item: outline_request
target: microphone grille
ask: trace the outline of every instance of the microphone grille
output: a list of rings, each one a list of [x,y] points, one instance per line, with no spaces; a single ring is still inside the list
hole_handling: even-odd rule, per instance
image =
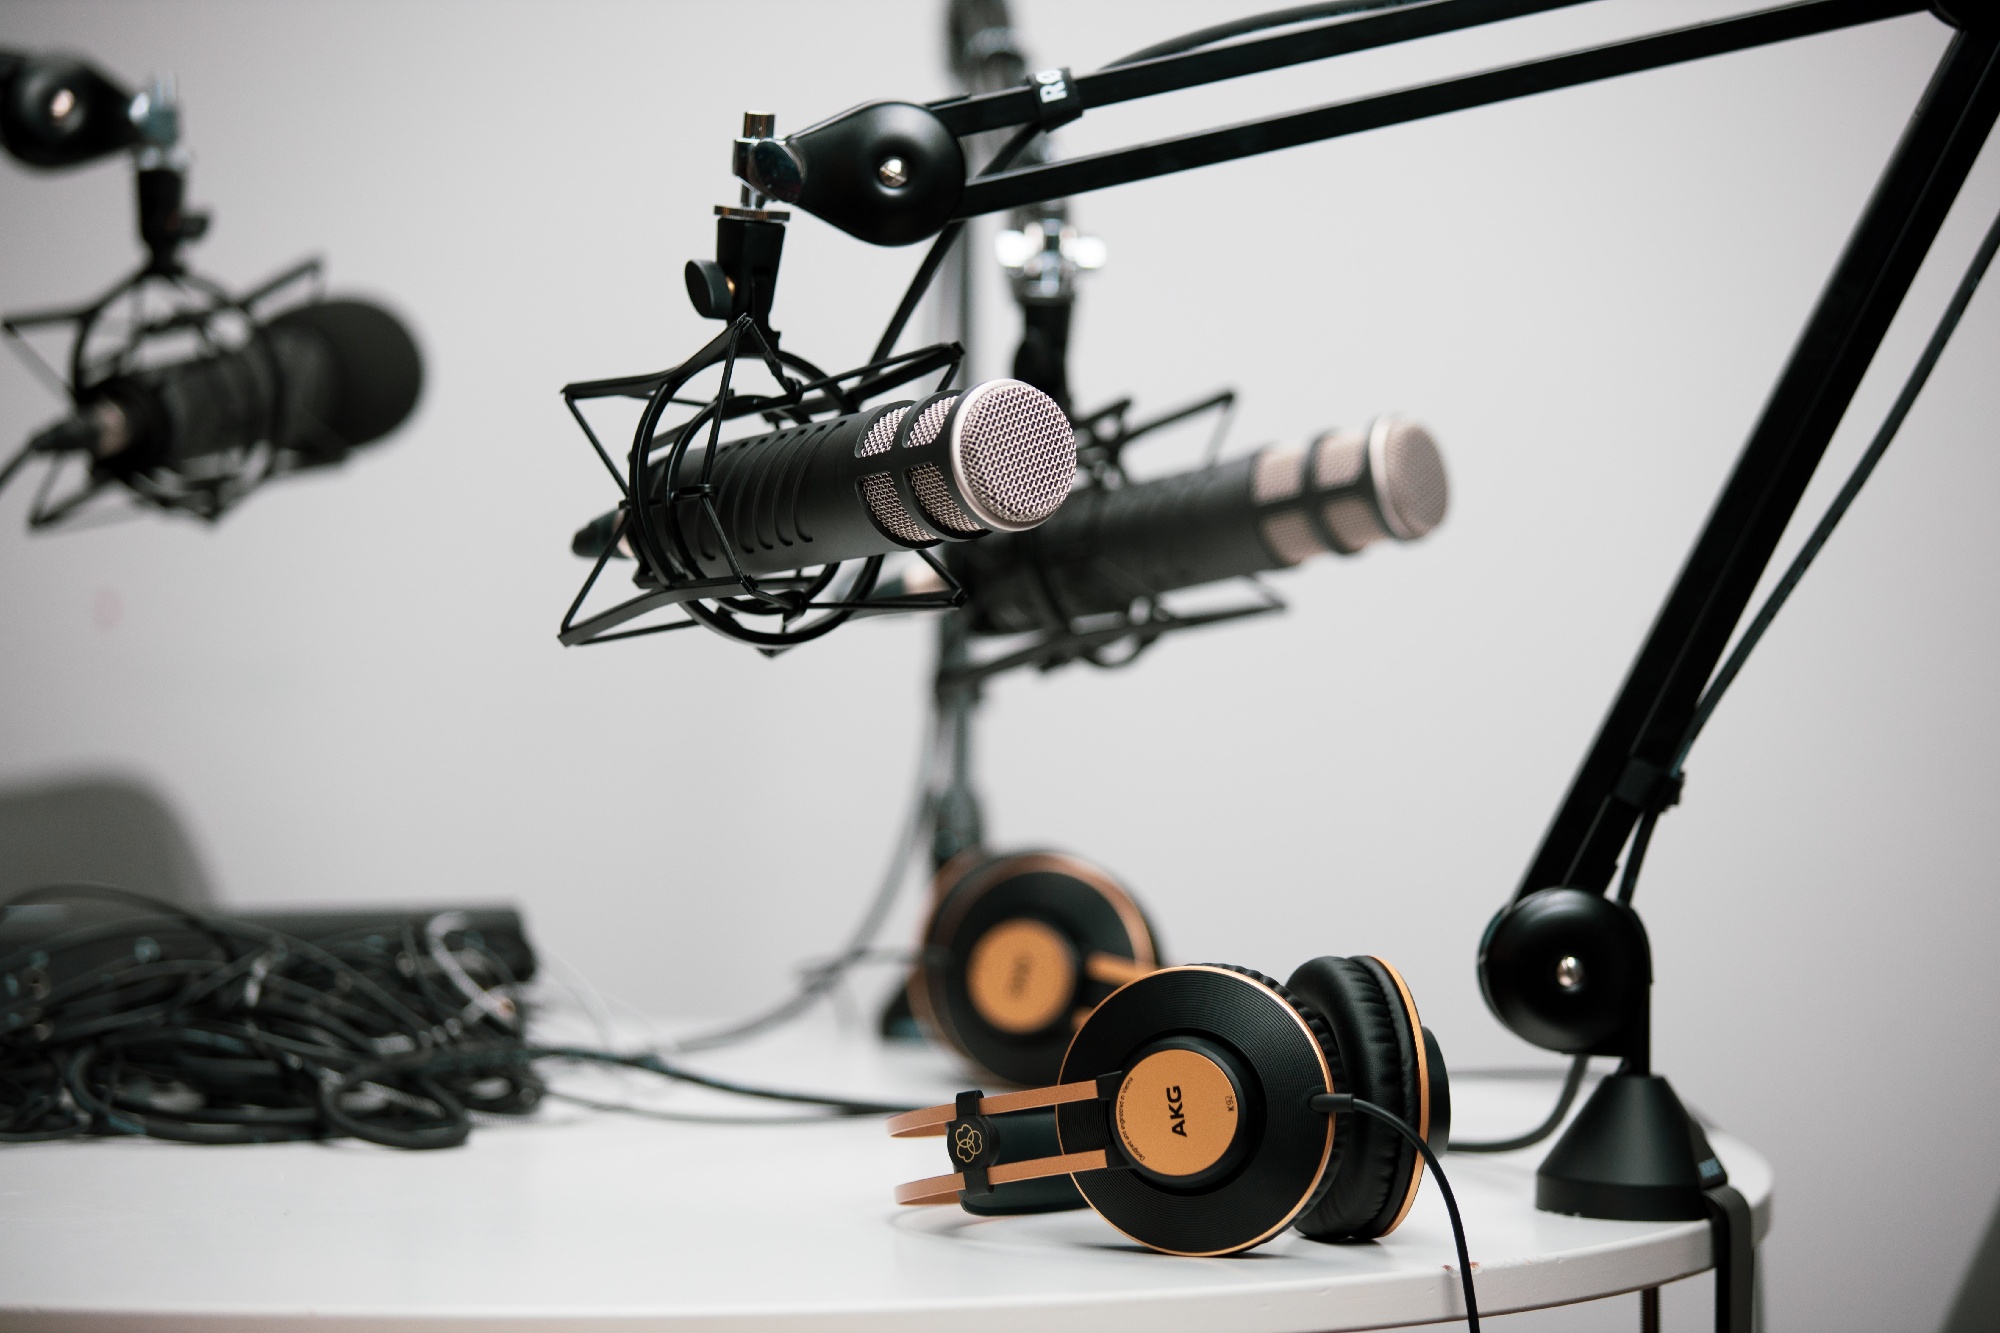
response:
[[[908,405],[886,410],[870,425],[857,449],[857,455],[866,456],[885,452],[891,447],[896,432],[903,418],[910,409]]]
[[[1069,494],[1075,477],[1076,442],[1066,414],[1049,396],[1020,380],[990,380],[967,391],[955,422],[952,455],[958,479],[981,525],[1004,531],[1021,531],[1038,525],[1056,511]]]
[[[861,483],[863,500],[872,517],[881,527],[899,540],[915,545],[923,545],[933,540],[932,536],[917,524],[905,509],[890,478],[880,473],[865,476]],[[863,457],[885,452],[891,448],[897,430],[910,408],[903,406],[884,412],[870,425],[856,451]]]
[[[952,496],[941,469],[934,464],[925,463],[910,469],[910,483],[919,505],[932,525],[953,535],[967,538],[982,535],[987,530],[967,515]],[[942,430],[959,396],[937,400],[924,409],[910,431],[908,447],[920,448],[931,444]]]
[[[1264,505],[1297,498],[1303,491],[1305,455],[1303,449],[1271,447],[1261,450],[1255,457],[1252,475],[1252,493],[1255,504]]]
[[[1432,436],[1421,425],[1401,417],[1387,417],[1378,422],[1374,432],[1379,438],[1377,485],[1385,516],[1397,537],[1406,541],[1423,537],[1442,521],[1448,509],[1448,485],[1441,454]]]
[[[875,521],[898,539],[917,546],[936,540],[912,520],[905,509],[889,476],[880,473],[862,477],[862,492],[864,503]]]

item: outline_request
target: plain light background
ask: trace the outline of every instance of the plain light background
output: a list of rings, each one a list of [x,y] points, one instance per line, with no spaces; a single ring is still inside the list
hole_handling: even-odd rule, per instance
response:
[[[733,201],[727,143],[746,107],[793,130],[863,99],[943,95],[940,4],[68,3],[0,5],[0,45],[84,51],[133,83],[155,69],[179,75],[194,202],[217,214],[195,264],[243,286],[308,252],[327,254],[334,289],[386,297],[420,331],[430,378],[415,422],[341,470],[272,487],[213,529],[166,517],[28,538],[25,485],[0,498],[0,782],[114,771],[156,784],[191,824],[210,875],[231,902],[515,900],[541,942],[608,992],[662,1013],[734,1015],[836,945],[869,893],[905,805],[922,722],[931,626],[917,619],[860,624],[774,662],[700,632],[582,651],[558,648],[553,629],[583,572],[567,534],[616,498],[560,405],[563,382],[671,365],[709,333],[682,296],[681,263],[712,250],[711,204]],[[1100,860],[1141,893],[1174,955],[1287,971],[1312,953],[1377,952],[1399,963],[1455,1064],[1550,1063],[1486,1014],[1472,972],[1478,931],[1513,888],[1946,40],[1940,23],[1918,16],[1083,197],[1074,216],[1110,244],[1110,266],[1086,280],[1071,373],[1084,405],[1130,392],[1146,411],[1232,384],[1244,395],[1233,448],[1402,409],[1436,430],[1452,473],[1452,516],[1422,544],[1311,564],[1278,580],[1290,614],[1170,641],[1124,673],[1065,672],[1000,682],[982,718],[980,779],[997,845],[1058,845]],[[2000,468],[1993,446],[2000,303],[1978,298],[1896,447],[1694,752],[1685,804],[1662,822],[1639,899],[1656,947],[1655,1060],[1689,1101],[1766,1152],[1778,1170],[1777,1226],[1765,1250],[1773,1329],[1935,1328],[2000,1188],[2000,993],[1992,848]],[[1097,113],[1061,133],[1068,155],[1549,53],[1743,6],[1609,0],[1564,13]],[[82,298],[137,261],[124,164],[52,176],[0,165],[0,306],[16,310]],[[803,216],[792,224],[775,318],[793,348],[831,367],[862,360],[920,252],[875,250]],[[2000,163],[1985,154],[1804,507],[1816,515],[1884,409],[2000,199]],[[1015,4],[1035,62],[1085,69],[1232,12],[1217,2]],[[44,424],[59,404],[14,361],[0,362],[0,443]],[[1632,1300],[1502,1323],[1505,1327],[1629,1328]],[[984,372],[1000,372],[1016,320],[988,271]],[[1193,435],[1138,461],[1157,470],[1193,460]],[[1669,1324],[1707,1326],[1692,1283]]]

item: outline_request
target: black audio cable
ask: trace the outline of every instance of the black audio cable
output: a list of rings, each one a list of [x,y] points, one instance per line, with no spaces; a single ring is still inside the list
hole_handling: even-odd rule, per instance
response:
[[[624,1054],[586,1048],[562,1046],[533,1046],[527,1052],[530,1059],[555,1059],[609,1065],[641,1070],[693,1085],[736,1095],[795,1104],[821,1107],[843,1116],[866,1116],[895,1114],[920,1108],[912,1104],[880,1102],[825,1094],[788,1091],[741,1083],[698,1073],[670,1063],[650,1052]]]
[[[675,1040],[670,1045],[671,1052],[681,1054],[729,1046],[774,1029],[801,1016],[826,995],[856,966],[878,955],[874,943],[901,893],[912,860],[923,843],[935,798],[931,789],[939,766],[941,734],[934,722],[927,732],[918,765],[915,789],[903,826],[899,830],[884,874],[844,948],[834,957],[807,970],[799,985],[789,994],[751,1016],[708,1031]]]
[[[1743,666],[1863,488],[1898,432],[1950,340],[2000,246],[2000,217],[1995,217],[1925,347],[1872,440],[1829,505],[1700,698],[1668,772],[1667,785],[1677,788],[1689,751]],[[1619,903],[1630,904],[1661,809],[1649,809],[1637,823],[1625,861],[1617,896]]]
[[[1542,1142],[1558,1129],[1573,1105],[1584,1081],[1590,1057],[1586,1054],[1574,1056],[1566,1073],[1557,1102],[1547,1117],[1536,1127],[1520,1135],[1500,1140],[1468,1141],[1450,1140],[1444,1150],[1454,1153],[1501,1153],[1522,1149]],[[1455,1072],[1454,1078],[1464,1078],[1463,1072]]]
[[[1309,1102],[1311,1109],[1329,1114],[1356,1112],[1367,1115],[1391,1127],[1419,1153],[1437,1181],[1452,1230],[1468,1327],[1471,1333],[1478,1333],[1480,1323],[1467,1242],[1459,1209],[1453,1192],[1436,1154],[1418,1131],[1405,1120],[1377,1104],[1345,1094],[1327,1093],[1313,1096]]]
[[[1423,0],[1322,0],[1314,3],[1249,16],[1198,30],[1154,44],[1110,63],[1105,68],[1110,69],[1189,52],[1230,39],[1272,29],[1421,3]]]

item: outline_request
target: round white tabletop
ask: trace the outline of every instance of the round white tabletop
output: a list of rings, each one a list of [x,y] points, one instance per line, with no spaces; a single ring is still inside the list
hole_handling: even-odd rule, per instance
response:
[[[740,1124],[742,1103],[630,1074],[566,1074],[558,1086],[725,1123],[649,1119],[555,1103],[530,1121],[483,1123],[463,1149],[411,1154],[345,1142],[214,1148],[122,1139],[0,1148],[0,1324],[12,1330],[425,1329],[501,1326],[513,1333],[614,1324],[625,1330],[990,1330],[1082,1330],[1116,1326],[1172,1331],[1364,1329],[1451,1319],[1462,1313],[1450,1234],[1437,1189],[1427,1185],[1403,1228],[1378,1243],[1329,1247],[1291,1233],[1245,1256],[1177,1259],[1141,1250],[1088,1212],[979,1220],[955,1208],[896,1208],[891,1186],[945,1169],[936,1140],[889,1140],[876,1119]],[[1708,1225],[1601,1222],[1533,1210],[1534,1150],[1501,1156],[1445,1158],[1464,1215],[1483,1314],[1576,1302],[1672,1281],[1710,1266]],[[700,1061],[702,1069],[799,1088],[941,1102],[963,1083],[942,1055],[835,1036],[830,1026],[808,1027]],[[1466,1137],[1516,1131],[1546,1112],[1553,1083],[1455,1079],[1455,1119]],[[1772,1174],[1757,1154],[1721,1133],[1712,1142],[1766,1230]]]

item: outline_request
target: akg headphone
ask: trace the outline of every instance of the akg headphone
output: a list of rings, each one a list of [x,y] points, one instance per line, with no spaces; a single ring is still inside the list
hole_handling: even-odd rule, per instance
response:
[[[1429,1144],[1449,1140],[1449,1082],[1441,1055],[1400,975],[1380,958],[1319,957],[1300,966],[1285,985],[1249,969],[1220,965],[1169,966],[1126,984],[1093,1009],[1068,1044],[1055,1085],[993,1096],[968,1091],[954,1103],[895,1116],[888,1124],[894,1137],[943,1135],[955,1171],[897,1188],[899,1204],[961,1203],[979,1212],[1016,1211],[988,1204],[1021,1183],[1068,1175],[1087,1204],[1132,1240],[1169,1254],[1224,1255],[1256,1247],[1291,1226],[1322,1241],[1370,1240],[1395,1230],[1417,1197]],[[1014,1127],[1053,1107],[1057,1142],[1049,1153],[1036,1132],[1009,1146]]]
[[[968,850],[945,864],[934,881],[932,909],[923,926],[919,954],[906,985],[910,1008],[922,1028],[997,1080],[1026,1087],[1056,1080],[1077,1028],[1100,1001],[1118,987],[1154,971],[1162,962],[1155,934],[1133,896],[1105,870],[1068,854],[1042,851],[994,855]]]

